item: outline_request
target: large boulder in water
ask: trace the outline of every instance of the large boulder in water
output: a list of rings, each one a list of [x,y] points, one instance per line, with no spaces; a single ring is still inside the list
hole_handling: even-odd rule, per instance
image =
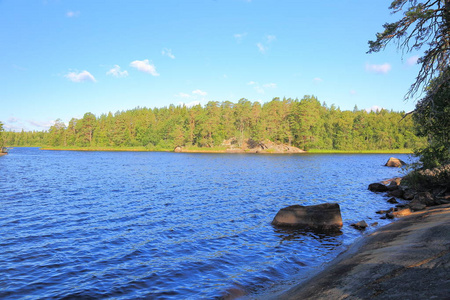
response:
[[[389,159],[385,165],[385,166],[392,167],[401,167],[406,164],[405,162],[397,158],[392,157],[390,158]]]
[[[295,205],[283,208],[278,212],[272,222],[273,225],[277,226],[307,228],[314,230],[325,231],[338,231],[343,225],[339,204],[335,203],[326,203],[323,204],[307,206]]]

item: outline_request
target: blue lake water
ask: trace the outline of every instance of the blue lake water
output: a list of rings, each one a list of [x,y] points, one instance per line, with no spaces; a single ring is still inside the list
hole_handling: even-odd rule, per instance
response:
[[[305,277],[325,262],[334,257],[362,233],[348,225],[356,221],[379,222],[379,226],[387,223],[375,214],[376,210],[390,207],[385,196],[367,191],[367,184],[402,175],[402,170],[383,166],[391,154],[258,155],[244,154],[202,154],[139,152],[91,152],[43,151],[36,148],[15,148],[6,156],[0,157],[0,299],[61,299],[65,298],[104,299],[211,299],[223,297],[236,287],[252,296]],[[309,205],[337,201],[340,205],[344,223],[342,234],[334,236],[275,228],[270,223],[279,209],[292,204]],[[401,160],[411,161],[409,155],[396,155]]]

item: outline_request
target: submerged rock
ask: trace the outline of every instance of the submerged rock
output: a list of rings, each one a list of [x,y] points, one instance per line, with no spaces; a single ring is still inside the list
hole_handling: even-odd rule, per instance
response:
[[[351,224],[351,226],[357,229],[362,230],[366,229],[368,226],[368,224],[363,220],[361,221],[360,221],[356,223]]]
[[[389,159],[385,165],[385,166],[392,167],[401,167],[406,164],[405,162],[397,158],[392,157],[390,158]]]
[[[271,223],[276,226],[283,226],[305,228],[322,231],[338,231],[343,225],[339,204],[337,203],[327,203],[323,204],[307,206],[294,205],[280,209]]]

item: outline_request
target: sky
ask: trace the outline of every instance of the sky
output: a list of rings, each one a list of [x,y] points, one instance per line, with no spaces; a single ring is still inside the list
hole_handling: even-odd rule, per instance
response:
[[[404,96],[417,75],[419,67],[416,63],[419,53],[402,53],[394,44],[379,53],[367,54],[369,40],[375,39],[375,33],[382,31],[382,24],[399,19],[401,14],[392,15],[388,8],[391,0],[364,1],[358,0],[325,0],[321,1],[291,0],[118,0],[114,1],[74,0],[0,0],[0,119],[7,131],[47,130],[59,118],[67,124],[71,118],[81,118],[89,111],[97,116],[140,107],[157,108],[172,105],[184,105],[205,104],[209,101],[237,101],[242,98],[263,103],[271,101],[274,97],[300,99],[306,95],[313,95],[329,106],[333,104],[343,110],[383,108],[396,111],[411,111],[415,105],[415,100],[404,101]]]

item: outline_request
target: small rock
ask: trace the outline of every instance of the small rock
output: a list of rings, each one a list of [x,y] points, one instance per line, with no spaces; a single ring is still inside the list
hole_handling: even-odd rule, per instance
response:
[[[380,183],[373,183],[369,185],[368,189],[373,192],[385,192],[389,189],[386,186]]]
[[[388,203],[395,204],[399,202],[393,197],[388,200],[387,201]]]
[[[415,200],[411,201],[408,205],[408,207],[413,211],[420,211],[425,209],[426,207],[426,205],[421,203],[417,200]]]
[[[406,200],[412,200],[414,198],[415,194],[413,191],[408,189],[409,190],[405,190],[403,194],[403,197],[402,198]]]
[[[435,201],[432,195],[428,192],[422,192],[417,194],[416,194],[413,200],[414,201],[418,200],[417,201],[427,206],[431,206],[435,204]]]
[[[385,214],[389,211],[384,210],[380,210],[375,212],[378,214]]]
[[[390,158],[389,159],[385,165],[385,166],[392,167],[401,167],[406,164],[405,162],[397,158],[392,157]]]
[[[413,212],[408,208],[404,208],[406,209],[402,209],[397,211],[392,212],[393,216],[396,217],[401,217],[406,216],[411,214]]]
[[[392,197],[401,198],[403,197],[404,191],[401,189],[395,189],[397,190],[390,191],[388,195]]]
[[[368,224],[363,220],[361,221],[352,224],[350,225],[357,229],[362,230],[363,230],[368,227]]]
[[[377,222],[375,222],[370,225],[373,227],[378,226],[379,223]]]

